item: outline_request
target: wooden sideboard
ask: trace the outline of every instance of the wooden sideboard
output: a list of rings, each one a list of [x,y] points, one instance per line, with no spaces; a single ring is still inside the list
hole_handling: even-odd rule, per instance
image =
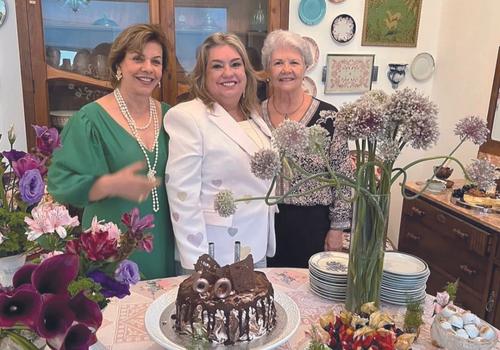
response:
[[[500,243],[499,239],[500,229],[500,214],[481,214],[456,206],[450,202],[451,194],[451,189],[437,195],[426,191],[415,200],[404,199],[399,237],[399,250],[419,257],[427,262],[431,270],[431,274],[427,283],[427,294],[434,294],[443,290],[446,283],[460,279],[456,304],[460,305],[500,328]],[[406,191],[410,196],[420,191],[422,184],[418,182],[407,183]]]

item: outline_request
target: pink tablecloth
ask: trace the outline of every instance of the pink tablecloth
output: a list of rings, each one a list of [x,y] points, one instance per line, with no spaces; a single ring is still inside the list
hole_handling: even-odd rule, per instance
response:
[[[158,350],[162,348],[150,340],[144,325],[144,315],[152,301],[171,289],[177,288],[179,284],[186,276],[141,282],[131,288],[132,295],[120,300],[113,300],[105,309],[103,323],[97,334],[99,341],[109,350]],[[288,342],[278,349],[306,349],[309,343],[309,339],[306,334],[312,324],[317,324],[320,315],[324,313],[332,307],[339,311],[342,309],[342,304],[329,301],[313,294],[310,289],[307,269],[275,268],[263,270],[276,288],[289,295],[299,307],[301,314],[301,322],[298,329]],[[428,296],[426,301],[424,316],[426,323],[421,329],[420,335],[413,347],[414,350],[427,349],[438,349],[431,345],[429,330],[432,319],[433,297]],[[402,325],[405,308],[386,304],[382,307],[393,316],[398,326]],[[495,348],[500,350],[500,344]]]

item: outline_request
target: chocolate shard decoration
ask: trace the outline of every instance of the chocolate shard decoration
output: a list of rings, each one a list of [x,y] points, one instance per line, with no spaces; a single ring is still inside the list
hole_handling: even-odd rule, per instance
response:
[[[199,257],[194,267],[196,271],[200,273],[200,277],[206,279],[212,286],[217,279],[216,270],[220,269],[220,265],[208,254],[204,254]]]
[[[253,258],[251,254],[244,259],[229,266],[230,276],[233,288],[237,293],[249,291],[255,288],[255,278],[253,266]]]

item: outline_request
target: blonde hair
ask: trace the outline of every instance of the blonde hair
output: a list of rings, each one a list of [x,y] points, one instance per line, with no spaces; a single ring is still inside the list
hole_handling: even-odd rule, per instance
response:
[[[222,33],[218,32],[207,37],[198,49],[197,56],[197,60],[194,68],[190,76],[191,91],[195,98],[199,98],[207,107],[212,108],[215,101],[208,91],[206,85],[206,75],[208,62],[209,50],[217,46],[229,46],[236,50],[240,56],[243,62],[247,81],[244,92],[239,102],[240,108],[247,117],[253,112],[258,112],[257,87],[257,83],[256,74],[250,62],[248,55],[244,46],[240,39],[235,34],[229,33]]]
[[[167,62],[167,40],[165,35],[159,25],[153,24],[135,24],[123,30],[114,41],[111,47],[108,57],[108,61],[111,73],[110,81],[113,87],[118,86],[119,82],[116,76],[118,66],[123,60],[127,52],[141,52],[146,44],[150,42],[156,42],[162,47],[162,71],[166,70]]]

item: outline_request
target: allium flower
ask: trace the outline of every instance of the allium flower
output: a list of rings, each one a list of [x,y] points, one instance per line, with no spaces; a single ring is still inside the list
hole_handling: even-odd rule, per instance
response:
[[[308,144],[308,149],[313,153],[317,153],[321,151],[324,151],[329,141],[328,136],[328,131],[324,128],[317,124],[313,126],[308,128],[307,127],[309,146]]]
[[[400,152],[399,146],[397,142],[396,141],[391,139],[388,139],[383,141],[379,142],[378,147],[378,155],[382,160],[387,161],[394,161],[399,156]]]
[[[42,154],[47,155],[52,155],[53,151],[61,146],[60,138],[57,129],[53,128],[49,128],[45,126],[41,126],[33,125],[36,133],[36,147]]]
[[[274,144],[279,151],[284,153],[288,155],[298,155],[302,154],[308,145],[308,139],[306,127],[300,123],[292,120],[286,119],[280,125],[280,126],[273,131],[273,140]]]
[[[418,92],[416,89],[405,88],[394,93],[389,97],[386,105],[384,107],[386,116],[388,117],[389,121],[396,122],[405,122],[417,114],[431,118],[436,118],[438,110],[436,104],[432,102],[429,98]]]
[[[436,116],[426,114],[416,113],[400,126],[403,139],[407,142],[409,142],[414,149],[421,149],[425,150],[437,142],[439,135],[439,133]]]
[[[21,199],[29,205],[32,205],[40,201],[43,196],[45,189],[45,184],[41,175],[38,169],[27,170],[19,182],[19,188]]]
[[[453,132],[457,135],[462,139],[467,139],[471,140],[475,144],[480,145],[487,141],[489,133],[486,122],[480,118],[476,116],[469,116],[458,121]]]
[[[386,103],[389,99],[389,97],[384,91],[380,90],[371,90],[367,92],[360,98],[370,100],[374,103],[382,105]]]
[[[100,284],[102,289],[100,291],[104,297],[108,298],[111,297],[115,297],[122,298],[130,294],[129,285],[126,283],[122,283],[110,277],[103,272],[95,270],[87,274],[87,276],[96,282]]]
[[[482,159],[474,159],[472,163],[467,167],[467,174],[480,189],[486,190],[491,187],[496,185],[495,181],[496,175],[495,166],[486,160]]]
[[[120,264],[115,272],[115,279],[120,282],[130,284],[135,284],[140,281],[140,277],[138,265],[134,262],[129,260],[123,260]]]
[[[32,241],[37,239],[42,235],[48,233],[57,233],[61,239],[66,238],[67,234],[66,228],[75,227],[79,225],[78,216],[71,217],[66,207],[62,205],[49,202],[46,203],[40,204],[32,210],[32,218],[25,217],[24,221],[28,224],[28,240]]]
[[[250,164],[252,173],[258,178],[262,179],[267,180],[271,179],[279,173],[281,168],[281,162],[278,154],[274,151],[270,149],[261,149],[252,156]]]
[[[218,212],[220,216],[224,217],[228,217],[235,213],[236,209],[236,205],[234,201],[233,192],[229,190],[223,190],[216,194],[214,202],[214,209]]]
[[[342,136],[352,140],[363,138],[373,139],[382,132],[384,124],[383,111],[382,106],[367,98],[366,99],[360,98],[356,102],[344,104],[337,113],[335,119],[335,127],[337,132]]]

